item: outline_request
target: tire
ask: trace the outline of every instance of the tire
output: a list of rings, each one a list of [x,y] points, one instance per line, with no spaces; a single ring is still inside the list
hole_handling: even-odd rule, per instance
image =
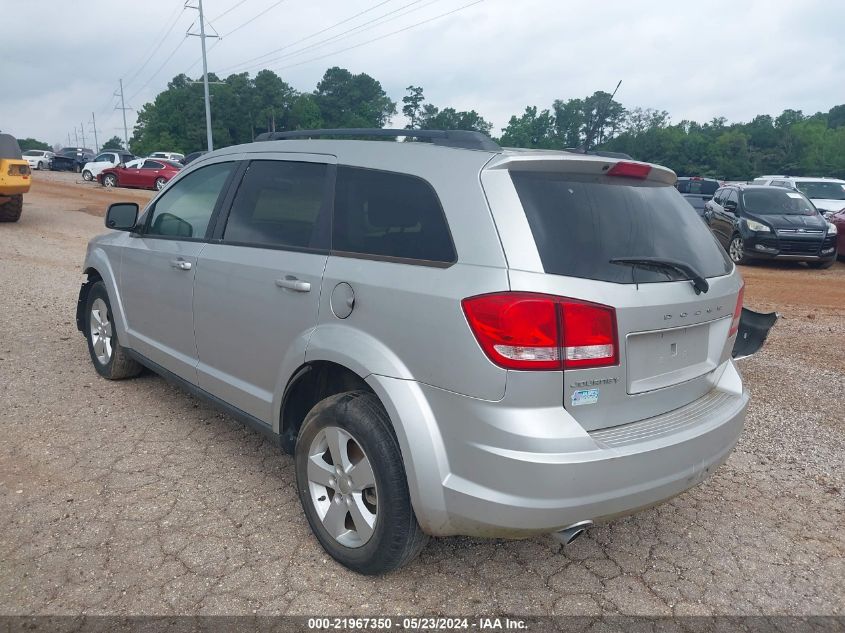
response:
[[[17,222],[22,214],[23,200],[23,194],[12,195],[10,200],[4,203],[0,204],[0,222]]]
[[[326,398],[313,407],[302,424],[294,453],[298,493],[307,519],[317,539],[329,555],[348,568],[361,574],[374,575],[398,569],[416,557],[429,540],[418,525],[412,506],[399,445],[386,412],[374,394],[364,391],[350,391]],[[326,457],[349,464],[342,471],[327,461]],[[363,477],[356,482],[357,472]]]
[[[103,178],[103,186],[109,188],[118,187],[118,182],[117,177],[113,174],[106,174]]]
[[[36,166],[36,170],[42,170],[44,169],[44,165],[43,161],[39,161]]]
[[[836,258],[833,258],[827,261],[817,262],[808,262],[808,266],[813,269],[828,269],[832,267],[836,260]]]
[[[136,376],[141,373],[143,367],[128,356],[118,339],[108,296],[105,285],[102,281],[98,281],[89,290],[86,306],[85,333],[92,362],[97,372],[102,376],[110,380],[119,380]]]
[[[80,173],[82,170],[82,165],[76,164],[74,166],[74,170],[76,173]]]
[[[743,265],[748,263],[749,259],[745,254],[744,249],[744,245],[741,235],[735,234],[731,239],[728,252],[730,258],[736,265]]]
[[[167,181],[164,177],[160,177],[155,180],[154,185],[154,186],[157,191],[161,191],[164,187],[166,185]]]
[[[94,180],[93,174],[88,170],[84,170],[82,173],[83,180],[90,182]]]

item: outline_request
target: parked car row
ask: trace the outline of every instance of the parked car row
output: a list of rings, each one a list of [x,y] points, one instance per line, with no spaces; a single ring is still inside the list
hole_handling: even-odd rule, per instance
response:
[[[22,153],[23,159],[26,160],[29,165],[30,169],[37,170],[42,170],[51,169],[53,158],[55,154],[51,151],[41,150],[28,150]]]

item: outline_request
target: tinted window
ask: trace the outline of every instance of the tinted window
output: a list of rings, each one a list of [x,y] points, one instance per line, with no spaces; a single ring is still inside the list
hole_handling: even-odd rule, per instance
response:
[[[787,181],[779,180],[774,180],[770,183],[772,187],[773,186],[787,188],[791,188],[791,186]]]
[[[845,200],[845,188],[842,183],[818,181],[797,181],[796,188],[811,199]]]
[[[607,177],[591,177],[545,172],[513,172],[511,176],[526,214],[544,269],[548,273],[620,283],[653,282],[686,278],[682,274],[669,271],[609,263],[615,258],[656,257],[679,260],[692,266],[706,277],[725,275],[731,270],[730,262],[696,212],[673,187]]]
[[[210,165],[199,169],[176,182],[158,200],[155,205],[147,234],[189,238],[204,238],[207,226],[217,200],[233,167],[234,163],[229,162]]]
[[[725,197],[723,193],[723,200],[727,203],[733,203],[734,208],[739,204],[739,199],[736,190],[731,189],[733,190],[729,190],[726,197]]]
[[[445,217],[437,196],[430,184],[419,178],[397,173],[340,166],[338,170],[335,195],[332,248],[337,251],[437,262],[452,263],[457,259]]]
[[[274,161],[253,161],[250,165],[239,187],[229,215],[224,235],[224,241],[297,247],[328,248],[327,231],[320,231],[318,220],[324,197],[327,166],[323,164]]]
[[[676,189],[681,193],[690,193],[690,183],[689,179],[679,179],[675,184]]]
[[[165,166],[161,163],[156,161],[146,160],[143,164],[141,168],[144,169],[149,169],[153,170],[158,169],[163,169]]]
[[[817,215],[817,211],[810,201],[801,193],[794,191],[788,191],[776,188],[761,188],[759,189],[750,189],[743,192],[743,205],[746,212],[756,215]]]
[[[719,186],[718,182],[713,180],[691,180],[689,183],[689,188],[688,193],[707,195],[712,195]]]
[[[722,189],[717,189],[713,196],[713,201],[716,203],[721,205],[722,197],[724,190]]]
[[[100,154],[95,159],[94,157],[93,162],[107,162],[112,163],[114,162],[113,158],[111,154]]]

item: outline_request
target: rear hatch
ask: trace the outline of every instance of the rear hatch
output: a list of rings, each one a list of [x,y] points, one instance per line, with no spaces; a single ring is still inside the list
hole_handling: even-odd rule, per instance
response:
[[[649,418],[688,404],[712,390],[720,367],[729,359],[738,316],[734,320],[742,283],[731,262],[696,213],[673,186],[674,173],[664,168],[591,156],[505,155],[483,172],[482,179],[508,258],[511,290],[576,300],[558,302],[562,377],[561,403],[587,431]],[[612,321],[603,320],[602,307],[611,308]],[[575,318],[583,311],[579,302],[587,304],[587,320]]]

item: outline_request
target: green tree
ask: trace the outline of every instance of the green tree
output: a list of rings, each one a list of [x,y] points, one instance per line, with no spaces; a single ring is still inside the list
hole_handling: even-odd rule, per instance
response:
[[[101,150],[117,150],[124,149],[124,141],[117,136],[114,136],[108,140],[101,146]]]
[[[383,128],[396,112],[396,103],[389,98],[378,81],[364,73],[354,75],[345,69],[334,67],[327,70],[314,92],[314,96],[324,125],[328,128]]]
[[[528,106],[520,117],[512,116],[508,124],[504,129],[499,141],[503,146],[514,147],[539,148],[554,148],[558,145],[556,135],[555,120],[548,110],[544,110],[538,114],[537,106]]]
[[[420,115],[419,120],[419,127],[423,129],[444,130],[460,130],[477,131],[488,135],[493,125],[487,121],[474,110],[468,111],[457,111],[453,108],[448,107],[441,110],[433,105],[427,104]]]
[[[409,123],[406,129],[416,129],[420,127],[419,124],[421,109],[425,98],[423,94],[423,88],[411,85],[406,88],[407,95],[402,98],[403,105],[402,112],[409,119]]]
[[[32,138],[26,137],[28,138],[18,139],[18,143],[20,147],[21,151],[36,150],[51,151],[52,147],[46,143]]]

